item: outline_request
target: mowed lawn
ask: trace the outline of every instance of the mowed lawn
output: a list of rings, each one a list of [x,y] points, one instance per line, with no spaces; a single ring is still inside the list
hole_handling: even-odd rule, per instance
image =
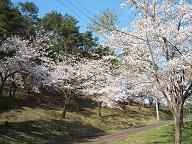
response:
[[[145,131],[146,132],[141,132],[135,135],[129,137],[118,142],[120,144],[173,144],[174,142],[174,125],[170,125],[172,126],[168,126]],[[185,122],[183,130],[183,139],[182,144],[192,144],[192,121],[187,121],[189,122]]]

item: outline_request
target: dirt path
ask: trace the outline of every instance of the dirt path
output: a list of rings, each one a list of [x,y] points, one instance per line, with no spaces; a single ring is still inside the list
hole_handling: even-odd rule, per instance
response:
[[[77,140],[65,142],[57,142],[53,144],[117,144],[117,140],[119,140],[125,138],[129,136],[137,133],[140,132],[150,129],[159,127],[171,124],[174,122],[170,121],[165,121],[167,122],[162,122],[157,124],[153,124],[143,127],[137,128],[133,128],[117,131],[113,132],[109,132],[103,133],[88,137],[79,139]]]

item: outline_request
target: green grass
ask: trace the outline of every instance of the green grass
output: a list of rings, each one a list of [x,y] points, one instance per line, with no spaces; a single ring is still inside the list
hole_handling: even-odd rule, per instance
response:
[[[103,132],[103,131],[91,125],[80,120],[74,119],[69,119],[63,120],[61,117],[61,110],[46,110],[38,108],[34,108],[24,107],[22,109],[16,110],[11,110],[7,112],[0,114],[0,130],[4,130],[0,132],[0,143],[15,143],[13,144],[19,143],[17,144],[24,143],[42,143],[48,141],[56,141],[69,139],[74,138],[82,137],[89,134],[94,133],[98,133]],[[9,121],[9,126],[7,129],[3,124],[4,121]],[[73,113],[68,114],[71,116],[72,114]]]
[[[139,133],[122,140],[117,143],[122,144],[173,144],[174,142],[174,125],[170,125],[172,126],[168,126],[154,129],[145,131],[146,132],[141,132]],[[189,121],[185,123],[183,130],[183,140],[182,144],[192,144],[192,121]]]
[[[61,116],[62,109],[58,108],[53,108],[48,105],[43,104],[43,106],[39,105],[39,101],[36,105],[28,105],[31,101],[24,103],[22,100],[21,104],[19,103],[16,107],[7,109],[0,108],[0,143],[6,144],[35,143],[41,143],[49,141],[63,141],[73,139],[78,139],[82,137],[105,132],[114,131],[131,127],[140,127],[144,126],[148,124],[157,122],[155,116],[155,112],[154,108],[142,108],[142,112],[138,112],[138,106],[128,106],[125,114],[121,111],[117,109],[102,108],[102,117],[98,117],[97,112],[98,112],[97,108],[84,108],[84,110],[80,112],[67,112],[66,118],[64,121]],[[161,119],[168,119],[169,115],[166,110],[161,112]],[[10,122],[9,123],[9,127],[5,127],[3,123],[6,121]]]

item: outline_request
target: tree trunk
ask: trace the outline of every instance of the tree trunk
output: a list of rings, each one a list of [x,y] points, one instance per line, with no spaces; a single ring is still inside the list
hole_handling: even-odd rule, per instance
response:
[[[182,137],[181,124],[181,116],[179,113],[175,118],[175,144],[181,144]]]
[[[80,112],[80,107],[78,101],[78,99],[75,95],[74,98],[76,105],[77,111]]]
[[[16,84],[15,81],[12,81],[10,85],[10,97],[11,103],[14,103],[15,101],[16,88]]]
[[[141,112],[141,110],[142,104],[140,102],[139,107],[139,112]]]
[[[64,106],[62,114],[62,118],[65,119],[66,115],[67,107],[68,100],[66,99],[64,103]]]
[[[4,81],[3,79],[0,86],[0,97],[2,97],[3,90],[5,82]]]
[[[158,108],[160,111],[160,103],[158,101]]]
[[[0,88],[0,97],[2,97],[2,95],[3,85],[1,85]]]
[[[98,114],[100,118],[101,116],[101,108],[102,102],[98,102]]]
[[[30,92],[30,88],[27,88],[27,93],[29,96]]]
[[[152,106],[151,102],[149,105],[149,108],[153,107]]]
[[[181,119],[181,127],[185,126],[184,125],[184,123],[183,118],[184,120],[183,108],[181,111],[181,117],[180,115]]]
[[[123,104],[123,112],[125,115],[126,111],[126,106],[127,105]]]
[[[131,105],[131,107],[133,103],[131,99],[129,102],[129,105]]]

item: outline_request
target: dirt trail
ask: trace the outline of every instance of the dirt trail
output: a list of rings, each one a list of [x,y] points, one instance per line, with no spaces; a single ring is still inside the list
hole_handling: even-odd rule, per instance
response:
[[[87,137],[72,141],[65,142],[61,142],[51,143],[54,144],[117,144],[117,140],[119,140],[125,138],[129,136],[137,133],[140,132],[150,129],[159,127],[171,124],[174,122],[172,121],[168,121],[159,123],[155,124],[152,124],[144,127],[136,128],[131,128],[123,130],[113,132],[109,132],[98,134],[93,136]]]

